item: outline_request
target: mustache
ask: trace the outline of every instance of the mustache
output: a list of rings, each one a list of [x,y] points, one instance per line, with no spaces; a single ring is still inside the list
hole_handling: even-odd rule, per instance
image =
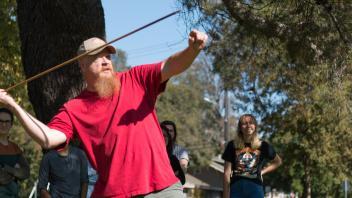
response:
[[[101,67],[100,72],[104,72],[109,71],[113,74],[115,73],[114,69],[112,68],[102,68]],[[108,78],[110,78],[109,76]]]

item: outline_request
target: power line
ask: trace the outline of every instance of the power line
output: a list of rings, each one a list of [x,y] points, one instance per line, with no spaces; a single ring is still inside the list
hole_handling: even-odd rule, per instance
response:
[[[170,41],[156,44],[148,46],[143,47],[141,48],[137,48],[129,50],[126,50],[126,52],[131,53],[137,53],[141,51],[144,52],[147,50],[151,49],[155,49],[155,48],[157,49],[161,47],[166,48],[164,47],[169,47],[180,44],[186,39],[184,38],[180,40],[178,40]]]
[[[151,50],[144,50],[152,47],[150,46],[138,49],[138,50],[142,52],[139,52],[131,53],[131,51],[126,51],[127,54],[129,58],[136,58],[153,55],[167,52],[172,50],[173,51],[181,48],[172,48],[174,47],[182,44],[185,39],[183,39],[176,42],[169,44],[168,43],[170,42],[164,43],[164,45],[167,44],[166,46],[161,47],[157,48],[155,47]],[[142,51],[140,50],[145,49]],[[160,45],[161,44],[157,45],[160,46]]]
[[[164,50],[160,50],[153,52],[149,52],[141,54],[129,56],[129,58],[138,58],[152,55],[159,54],[171,51],[172,50],[174,51],[175,49],[162,49]]]

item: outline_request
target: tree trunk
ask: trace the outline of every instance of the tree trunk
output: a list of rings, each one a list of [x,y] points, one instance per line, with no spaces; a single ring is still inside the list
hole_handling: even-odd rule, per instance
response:
[[[302,198],[311,198],[311,182],[312,182],[310,167],[308,160],[305,160],[304,165],[304,173],[305,171],[304,176],[303,191]]]
[[[20,34],[22,61],[26,77],[29,78],[51,67],[59,64],[76,56],[76,52],[80,43],[84,40],[93,36],[103,38],[105,38],[105,28],[103,8],[100,0],[81,0],[77,1],[45,0],[37,0],[33,1],[23,0],[17,0],[17,11]],[[53,117],[61,105],[71,98],[76,96],[84,87],[83,79],[81,75],[77,62],[74,62],[29,83],[28,84],[28,90],[29,98],[38,119],[46,123]]]

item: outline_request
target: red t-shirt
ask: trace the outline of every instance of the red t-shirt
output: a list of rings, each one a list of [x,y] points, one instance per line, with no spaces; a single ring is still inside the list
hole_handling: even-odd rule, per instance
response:
[[[161,79],[161,63],[156,64],[144,65],[135,67],[126,72],[116,74],[121,83],[120,92],[108,99],[101,99],[95,93],[87,91],[83,91],[80,95],[64,104],[56,116],[52,119],[48,125],[49,127],[63,132],[67,137],[67,143],[76,135],[79,137],[86,152],[93,166],[97,171],[99,176],[92,197],[129,197],[141,194],[145,194],[166,188],[178,181],[172,170],[167,154],[164,139],[157,118],[155,110],[155,105],[158,94],[165,90],[166,83],[160,83]]]

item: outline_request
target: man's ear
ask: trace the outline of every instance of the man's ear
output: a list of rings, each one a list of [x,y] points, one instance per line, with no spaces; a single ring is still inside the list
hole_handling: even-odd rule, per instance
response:
[[[78,61],[78,65],[80,69],[81,73],[85,73],[84,72],[86,68],[85,67],[84,61],[80,60],[82,61]]]

